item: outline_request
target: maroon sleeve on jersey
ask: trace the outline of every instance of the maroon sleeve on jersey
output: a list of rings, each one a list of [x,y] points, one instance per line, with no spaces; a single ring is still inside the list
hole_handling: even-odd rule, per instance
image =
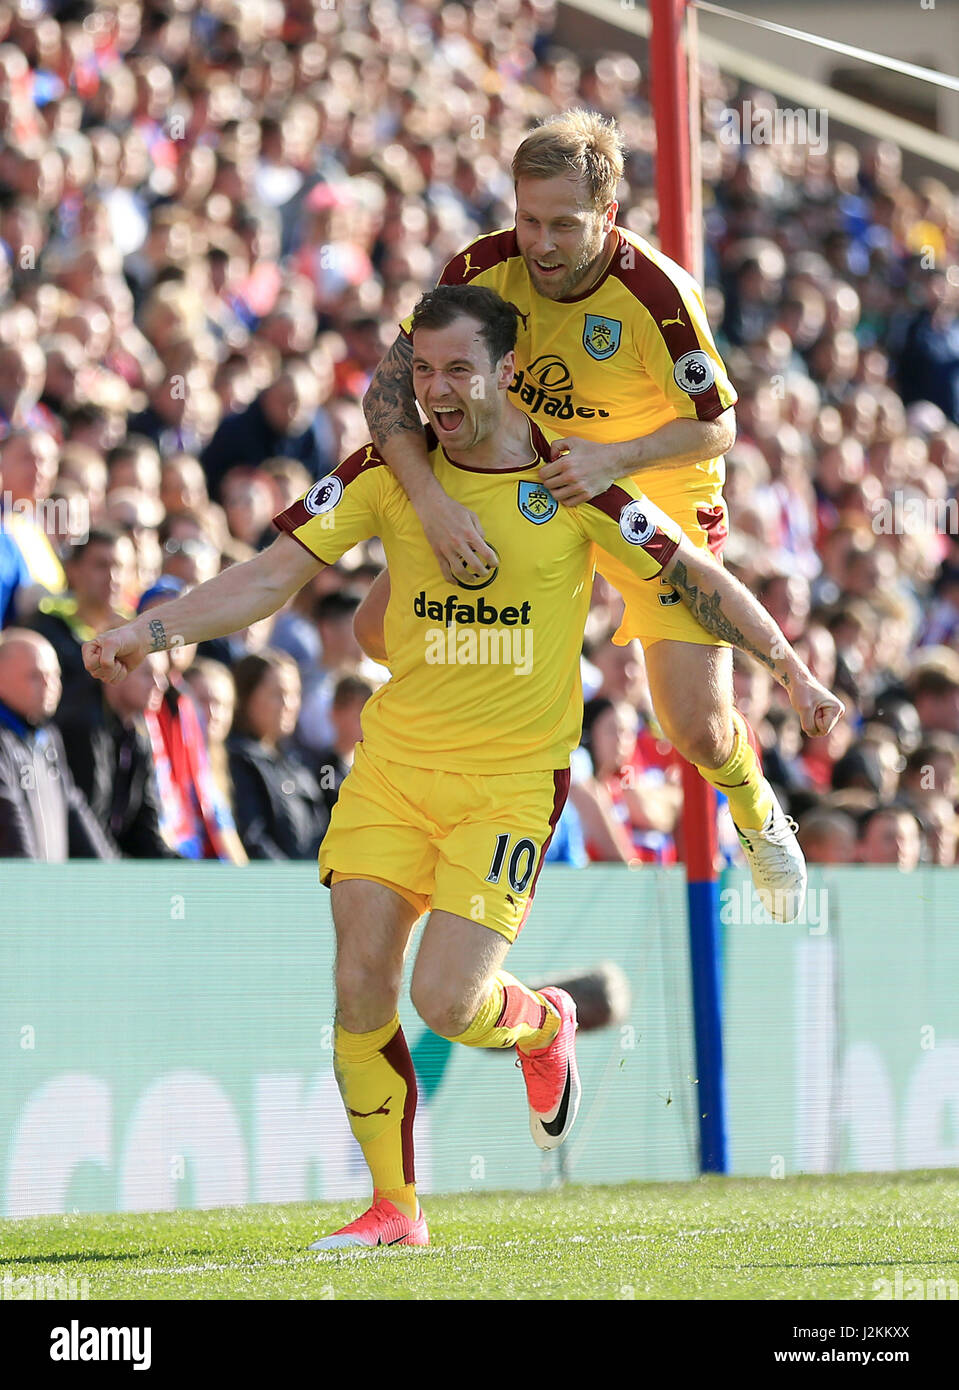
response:
[[[595,507],[609,517],[619,526],[622,512],[628,504],[637,500],[623,489],[614,484],[607,490],[582,505]],[[641,544],[641,548],[664,568],[668,564],[678,547],[678,541],[667,535],[657,526],[652,536]]]
[[[515,227],[479,238],[449,260],[444,268],[437,283],[439,285],[466,285],[480,273],[519,255]],[[400,331],[409,341],[411,334],[401,322]]]
[[[291,535],[317,513],[309,504],[311,499],[318,500],[325,486],[329,488],[331,479],[338,478],[344,491],[364,470],[387,465],[370,441],[338,464],[337,468],[313,485],[304,497],[293,502],[288,508],[274,516],[273,523],[278,529]]]
[[[665,347],[674,365],[688,353],[706,351],[694,327],[684,322],[683,303],[679,290],[664,270],[646,256],[635,256],[632,265],[626,268],[621,257],[614,258],[612,272],[647,310],[658,327]],[[697,419],[710,422],[725,411],[716,382],[700,395],[690,397],[695,406]]]
[[[453,257],[445,267],[438,283],[444,285],[467,284],[478,274],[519,255],[515,228],[510,228],[478,239]]]

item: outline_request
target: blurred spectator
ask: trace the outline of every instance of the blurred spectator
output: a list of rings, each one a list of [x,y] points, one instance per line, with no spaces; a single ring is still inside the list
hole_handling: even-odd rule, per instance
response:
[[[242,412],[225,418],[201,456],[210,496],[218,499],[224,475],[237,464],[259,465],[271,457],[282,455],[302,462],[314,480],[323,476],[339,462],[334,453],[327,422],[318,408],[318,392],[314,376],[306,359],[290,358],[275,381]]]
[[[36,430],[57,432],[56,418],[48,408],[40,403],[46,375],[46,357],[36,341],[26,341],[16,345],[0,346],[0,439],[15,430]]]
[[[33,582],[51,593],[62,593],[66,587],[66,576],[42,521],[47,501],[57,475],[57,444],[51,435],[39,429],[18,430],[8,433],[0,445],[0,520],[22,553]]]
[[[941,793],[954,803],[959,802],[959,739],[947,733],[933,733],[924,737],[922,741],[908,756],[902,778],[902,789],[904,794],[917,805],[925,794]]]
[[[188,454],[178,453],[170,456],[163,461],[160,476],[160,502],[167,513],[201,511],[209,502],[205,474],[198,458]]]
[[[756,240],[726,285],[726,314],[722,327],[724,335],[734,344],[754,344],[761,340],[773,322],[785,271],[785,262],[781,251],[774,243]]]
[[[330,813],[337,801],[340,787],[353,763],[355,744],[362,740],[361,714],[363,707],[374,689],[370,683],[355,675],[344,675],[334,685],[330,711],[330,719],[334,732],[334,740],[329,747],[315,751],[299,747],[298,751],[315,776],[325,803]]]
[[[274,491],[273,516],[285,509],[310,489],[312,479],[303,464],[296,460],[278,456],[267,460],[262,465],[261,470],[271,481]]]
[[[799,718],[791,708],[781,704],[770,708],[763,726],[752,725],[761,744],[762,765],[766,776],[773,786],[782,790],[788,800],[800,789],[807,785],[808,777],[801,760],[803,736]],[[752,720],[737,700],[737,706],[751,724]]]
[[[384,330],[384,326],[376,316],[367,315],[349,320],[342,328],[346,353],[335,365],[335,387],[337,395],[345,395],[357,401],[361,401],[371,382],[373,374],[379,362],[390,346],[391,338]]]
[[[123,856],[137,858],[178,858],[161,833],[156,772],[151,742],[144,718],[145,711],[156,713],[167,685],[163,657],[159,653],[148,657],[118,684],[103,684],[101,717],[73,755],[70,766],[99,823],[106,826]]]
[[[157,531],[161,554],[162,574],[175,578],[188,585],[195,585],[205,582],[220,571],[221,554],[212,534],[211,522],[201,511],[184,511],[167,514]]]
[[[234,793],[226,745],[234,717],[236,697],[235,685],[229,668],[217,660],[198,655],[184,671],[184,679],[198,708],[204,733],[212,776],[223,802],[233,811]]]
[[[84,444],[104,454],[120,444],[123,437],[126,422],[123,409],[116,405],[111,409],[95,403],[78,405],[65,411],[63,416],[65,439],[69,442]]]
[[[294,259],[295,268],[313,283],[315,308],[329,314],[344,302],[346,290],[361,286],[373,277],[373,267],[367,253],[351,234],[351,215],[355,208],[355,201],[344,188],[323,182],[315,187],[306,200],[307,221],[304,227],[302,243]]]
[[[810,610],[809,584],[801,574],[771,576],[761,584],[758,597],[763,604],[782,629],[788,641],[793,642],[802,635],[808,621]]]
[[[325,594],[315,602],[314,619],[320,637],[321,649],[320,665],[306,675],[304,683],[306,688],[297,729],[297,738],[305,748],[317,752],[332,745],[336,737],[330,713],[335,686],[342,675],[350,673],[369,679],[375,686],[380,684],[390,673],[365,656],[356,639],[352,624],[361,599],[357,594],[346,590],[336,590]]]
[[[113,527],[100,526],[91,530],[85,539],[71,547],[64,564],[69,587],[67,594],[42,599],[27,625],[49,641],[57,654],[62,683],[62,698],[54,716],[70,758],[84,758],[91,735],[102,714],[102,685],[86,671],[82,657],[82,644],[100,632],[125,620],[120,607],[125,567],[133,555],[132,542]]]
[[[142,435],[157,445],[163,455],[183,451],[187,453],[199,453],[205,441],[202,426],[194,405],[195,397],[187,385],[186,376],[182,373],[174,373],[150,385],[147,393],[148,403],[143,410],[131,416],[128,421],[129,431]]]
[[[959,819],[953,802],[940,793],[931,793],[914,807],[922,832],[924,844],[923,860],[936,865],[950,867],[955,866],[959,839]]]
[[[922,636],[922,645],[946,645],[952,642],[959,628],[959,567],[944,564],[937,578],[933,591],[935,597],[926,614]]]
[[[108,468],[108,485],[111,490],[122,487],[130,487],[149,497],[159,498],[161,471],[160,455],[154,443],[148,438],[130,430],[124,442],[110,449],[106,456]]]
[[[874,722],[885,726],[891,731],[900,750],[905,754],[911,754],[919,744],[922,736],[921,725],[917,711],[912,703],[901,696],[893,694],[880,696],[873,714]]]
[[[651,705],[646,675],[645,661],[641,645],[638,641],[633,640],[623,645],[615,644],[608,635],[604,640],[591,645],[591,663],[600,675],[601,683],[595,693],[613,701],[626,701],[642,712],[650,713]]]
[[[823,807],[804,816],[800,822],[799,841],[807,862],[811,864],[846,864],[856,862],[858,857],[856,823],[850,815]]]
[[[246,858],[228,805],[213,780],[198,712],[181,676],[195,655],[194,647],[176,646],[165,652],[167,685],[156,711],[147,708],[144,713],[156,768],[161,808],[161,833],[178,854],[189,859],[216,859],[243,864]],[[137,609],[138,615],[173,599],[185,590],[182,582],[167,576],[142,595]]]
[[[297,663],[305,687],[316,682],[321,671],[322,643],[319,629],[313,615],[319,601],[324,595],[344,588],[347,582],[340,565],[324,567],[309,584],[304,586],[276,616],[270,640],[271,646],[292,656]]]
[[[912,871],[920,863],[921,843],[920,827],[915,815],[907,809],[900,807],[878,807],[864,816],[859,828],[859,857],[862,863],[896,865],[901,871]]]
[[[883,786],[883,776],[876,750],[860,745],[852,748],[833,764],[831,783],[833,790],[845,790],[849,788],[855,788],[867,791],[882,799]]]
[[[910,323],[902,345],[897,368],[899,390],[905,405],[915,401],[929,401],[939,406],[953,423],[959,423],[959,320],[956,313],[957,293],[955,286],[947,275],[934,271],[927,275],[927,304]]]
[[[105,500],[104,511],[106,524],[113,526],[132,542],[132,561],[121,588],[123,606],[132,608],[140,592],[154,582],[161,569],[162,558],[157,531],[162,515],[162,509],[156,500],[132,488],[120,487],[112,489]],[[129,551],[124,546],[125,558],[130,559]]]
[[[263,549],[275,539],[278,532],[272,525],[272,518],[276,513],[274,506],[274,491],[268,476],[260,470],[243,467],[232,468],[225,476],[221,486],[221,499],[231,536],[256,550]]]
[[[9,627],[0,639],[0,856],[60,862],[70,857],[113,859],[117,854],[72,777],[61,737],[50,721],[60,699],[60,678],[56,654],[50,643],[36,633]]]
[[[60,484],[69,479],[78,483],[86,500],[88,521],[94,523],[101,520],[107,490],[108,474],[106,463],[102,455],[91,447],[70,441],[61,447],[56,482]]]
[[[292,749],[278,747],[293,734],[299,710],[300,684],[295,662],[285,654],[268,651],[242,659],[234,670],[237,698],[233,727],[227,746],[235,794],[236,819],[242,841],[251,859],[314,859],[329,821],[329,813],[315,777]]]
[[[605,814],[601,820],[580,810],[588,856],[593,860],[611,858],[607,826],[613,826],[613,840],[622,851],[617,857],[630,861],[673,863],[677,859],[672,837],[681,805],[681,790],[668,782],[660,769],[646,769],[639,773],[631,763],[638,729],[638,717],[634,708],[623,700],[617,703],[600,696],[588,702],[585,708],[583,742],[593,763],[593,780],[587,785]]]
[[[923,729],[959,735],[959,655],[950,652],[947,656],[956,658],[936,664],[927,664],[920,667],[910,681],[910,693]]]

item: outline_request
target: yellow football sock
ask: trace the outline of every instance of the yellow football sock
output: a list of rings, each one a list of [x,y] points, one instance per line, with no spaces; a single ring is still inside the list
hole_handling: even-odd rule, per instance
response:
[[[469,1026],[463,1033],[448,1040],[475,1047],[509,1047],[521,1043],[524,1051],[531,1051],[548,1046],[559,1032],[560,1018],[553,1005],[540,994],[529,989],[507,972],[501,970],[494,978],[488,995]]]
[[[386,1196],[400,1210],[414,1219],[417,1213],[413,1144],[413,1121],[417,1097],[415,1074],[397,1014],[383,1028],[362,1034],[349,1033],[337,1023],[334,1036],[334,1069],[352,1132],[363,1150],[377,1195]]]
[[[773,806],[773,793],[763,774],[754,744],[754,736],[745,719],[738,710],[733,710],[735,735],[733,750],[728,760],[720,768],[712,769],[696,766],[706,782],[727,796],[734,824],[744,829],[760,829]]]
[[[418,1215],[419,1205],[416,1193],[415,1184],[408,1184],[396,1189],[376,1190],[376,1195],[387,1199],[403,1213],[413,1219]]]

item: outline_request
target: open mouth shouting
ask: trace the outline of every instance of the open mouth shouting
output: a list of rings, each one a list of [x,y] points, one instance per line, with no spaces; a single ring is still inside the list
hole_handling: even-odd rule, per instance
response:
[[[433,413],[439,430],[444,433],[454,433],[462,423],[465,417],[464,410],[453,407],[439,407],[433,406]]]

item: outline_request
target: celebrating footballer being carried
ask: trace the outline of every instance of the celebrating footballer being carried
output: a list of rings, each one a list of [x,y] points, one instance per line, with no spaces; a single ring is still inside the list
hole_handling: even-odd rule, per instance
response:
[[[628,477],[679,526],[694,545],[719,555],[727,534],[724,452],[735,442],[734,393],[712,338],[699,287],[686,271],[637,235],[616,225],[616,192],[625,162],[616,124],[586,110],[571,110],[540,125],[520,145],[512,162],[517,207],[515,227],[480,237],[448,263],[439,283],[488,286],[516,305],[521,313],[511,397],[550,436],[551,448],[539,476],[557,502],[571,507],[603,494],[614,481]],[[615,553],[598,556],[598,570],[625,599],[625,615],[614,641],[641,640],[655,713],[665,737],[726,798],[760,898],[773,918],[792,921],[801,910],[806,890],[805,862],[795,834],[760,766],[755,738],[743,714],[734,708],[731,652],[722,634],[702,629],[667,576],[648,586]],[[495,547],[474,513],[457,504],[428,465],[414,398],[408,319],[376,373],[364,402],[370,432],[380,455],[404,485],[447,579],[483,574],[495,563]],[[378,651],[390,577],[383,575],[358,613],[357,634],[369,651]]]
[[[413,1139],[416,1081],[397,1013],[405,950],[415,921],[429,911],[412,973],[411,1002],[434,1033],[471,1047],[516,1048],[527,1088],[533,1139],[543,1150],[560,1146],[573,1126],[581,1093],[574,1054],[576,1008],[560,988],[530,989],[503,969],[507,952],[527,917],[541,865],[569,786],[569,756],[583,725],[579,656],[590,597],[594,545],[655,592],[665,577],[705,635],[734,643],[757,657],[785,687],[807,733],[825,733],[842,713],[842,704],[812,677],[768,614],[735,579],[629,482],[611,484],[581,505],[561,506],[540,478],[551,444],[540,425],[512,403],[518,312],[487,287],[449,285],[424,295],[411,318],[412,367],[430,470],[447,494],[474,515],[496,545],[496,567],[482,580],[445,578],[404,489],[372,444],[358,450],[275,519],[282,533],[268,550],[162,607],[85,644],[85,666],[102,681],[119,681],[151,651],[225,635],[271,614],[327,565],[366,537],[381,536],[393,578],[384,631],[393,676],[363,708],[364,737],[339,796],[319,857],[321,879],[330,886],[337,949],[334,1066],[349,1122],[372,1173],[373,1206],[354,1222],[310,1247],[317,1250],[428,1244],[427,1226],[415,1192]]]

